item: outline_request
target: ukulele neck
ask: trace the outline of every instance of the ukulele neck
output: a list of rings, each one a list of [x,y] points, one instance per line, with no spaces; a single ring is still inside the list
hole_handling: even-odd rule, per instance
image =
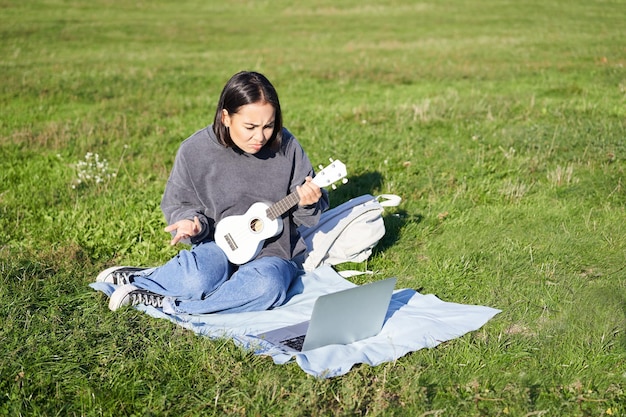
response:
[[[280,217],[299,202],[300,198],[297,192],[293,192],[274,204],[269,207],[266,212],[267,216],[270,220],[274,220]]]

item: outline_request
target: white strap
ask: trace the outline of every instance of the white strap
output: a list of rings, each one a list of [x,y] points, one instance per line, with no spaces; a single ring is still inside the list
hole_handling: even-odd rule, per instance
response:
[[[376,197],[382,207],[393,207],[398,206],[401,202],[402,200],[400,196],[392,194],[381,194]]]
[[[366,271],[349,270],[345,270],[343,271],[339,271],[338,274],[344,278],[349,278],[355,276],[366,274],[369,275],[373,274],[373,271],[366,270]]]

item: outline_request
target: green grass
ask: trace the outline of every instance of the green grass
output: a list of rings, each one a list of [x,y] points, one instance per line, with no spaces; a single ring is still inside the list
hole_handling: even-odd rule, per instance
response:
[[[626,415],[626,48],[626,4],[622,1],[541,1],[449,0],[427,3],[402,0],[232,2],[12,1],[0,1],[0,281],[0,415],[286,415],[577,416]],[[323,381],[307,376],[294,364],[276,366],[269,358],[253,356],[227,340],[210,340],[131,309],[110,313],[103,296],[87,288],[99,270],[114,264],[156,265],[177,253],[168,244],[159,202],[178,144],[190,134],[211,122],[218,94],[229,76],[243,68],[265,72],[281,95],[286,124],[304,145],[316,166],[335,156],[348,164],[351,182],[330,193],[333,206],[363,193],[401,194],[404,203],[386,217],[387,233],[367,265],[348,265],[376,272],[360,281],[397,276],[400,284],[454,302],[493,306],[503,311],[479,330],[429,350],[422,350],[377,367],[357,366],[345,376]],[[101,182],[79,182],[77,166],[89,152],[108,162]]]

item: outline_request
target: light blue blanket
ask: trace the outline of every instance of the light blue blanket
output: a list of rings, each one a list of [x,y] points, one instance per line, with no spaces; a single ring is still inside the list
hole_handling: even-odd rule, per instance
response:
[[[283,364],[294,360],[307,373],[320,378],[327,378],[346,374],[355,364],[362,363],[374,366],[397,359],[410,352],[425,348],[431,348],[441,343],[461,336],[482,326],[501,311],[490,307],[451,303],[442,301],[433,295],[423,295],[409,289],[395,290],[382,331],[376,336],[346,345],[332,345],[300,353],[288,353],[253,336],[270,330],[308,320],[316,298],[321,295],[352,287],[355,285],[342,277],[331,266],[323,266],[296,279],[289,292],[288,301],[282,306],[269,311],[229,314],[177,315],[166,314],[160,309],[141,305],[136,308],[154,317],[167,319],[200,335],[216,338],[230,338],[237,344],[259,355],[270,355],[276,364]],[[116,286],[103,283],[92,283],[91,287],[110,296]]]

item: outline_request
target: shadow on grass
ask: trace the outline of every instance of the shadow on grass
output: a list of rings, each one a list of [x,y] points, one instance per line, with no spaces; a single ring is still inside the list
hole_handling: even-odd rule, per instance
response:
[[[349,200],[365,194],[377,195],[377,191],[382,187],[382,175],[378,172],[367,172],[359,175],[350,177],[347,183],[330,192],[331,207],[335,207]],[[407,222],[416,223],[422,223],[423,217],[421,214],[411,215],[404,210],[398,208],[394,208],[384,213],[384,219],[386,232],[375,248],[373,252],[381,252],[395,245],[399,237],[400,232]]]
[[[382,184],[382,175],[378,172],[368,172],[355,176],[348,176],[348,182],[329,192],[331,206],[334,207],[353,198],[366,194],[370,194],[375,195],[375,190],[379,190]]]

